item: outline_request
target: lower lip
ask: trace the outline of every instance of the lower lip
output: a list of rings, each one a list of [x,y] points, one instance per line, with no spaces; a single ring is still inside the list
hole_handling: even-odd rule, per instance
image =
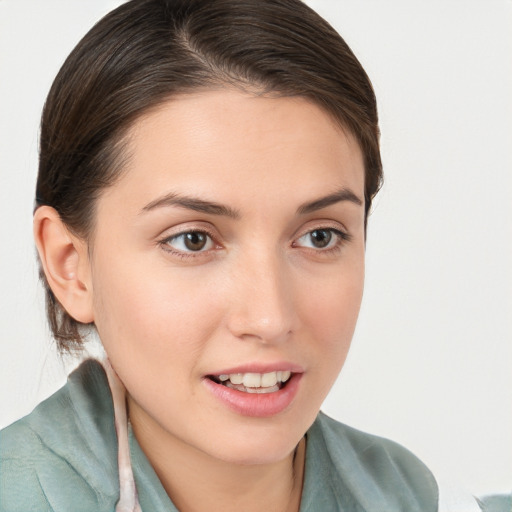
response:
[[[242,392],[217,383],[208,378],[203,379],[206,386],[218,399],[232,410],[241,415],[255,417],[268,417],[276,415],[288,408],[297,394],[302,373],[292,374],[286,385],[278,391],[270,393],[259,394]]]

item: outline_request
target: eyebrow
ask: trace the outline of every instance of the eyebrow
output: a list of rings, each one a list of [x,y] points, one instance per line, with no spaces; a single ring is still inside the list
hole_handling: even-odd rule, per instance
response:
[[[221,216],[225,216],[236,220],[241,217],[240,212],[237,210],[225,205],[191,196],[185,196],[172,192],[152,201],[142,208],[141,213],[143,213],[164,207],[176,206],[203,213]],[[362,205],[361,199],[350,190],[346,188],[342,188],[341,190],[318,199],[300,205],[297,210],[297,214],[304,215],[317,211],[342,201],[348,201],[360,206]]]
[[[349,189],[343,188],[338,191],[326,196],[304,204],[297,209],[297,213],[302,215],[314,212],[343,201],[348,201],[360,206],[363,204],[361,199]]]
[[[195,197],[185,196],[172,192],[151,202],[142,208],[141,213],[147,212],[162,207],[176,206],[203,213],[222,216],[226,216],[235,219],[240,219],[240,214],[237,210],[221,204],[212,201],[208,201]]]

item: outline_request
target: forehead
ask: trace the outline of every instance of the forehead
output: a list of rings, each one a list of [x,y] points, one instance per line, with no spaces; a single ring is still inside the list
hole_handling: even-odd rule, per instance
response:
[[[126,204],[148,202],[171,187],[185,193],[211,195],[214,190],[217,200],[233,200],[233,191],[244,204],[263,194],[267,200],[281,200],[285,190],[287,197],[297,196],[298,201],[316,195],[346,187],[363,197],[364,177],[363,158],[358,144],[352,135],[338,126],[327,113],[311,102],[302,98],[280,98],[259,96],[232,90],[217,90],[184,95],[168,101],[137,120],[128,132],[127,139],[128,159],[124,175],[108,194],[125,194]]]

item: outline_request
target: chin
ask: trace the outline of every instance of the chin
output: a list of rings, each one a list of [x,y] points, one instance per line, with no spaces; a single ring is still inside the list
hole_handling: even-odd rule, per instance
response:
[[[253,442],[246,440],[240,443],[230,443],[230,446],[219,451],[217,458],[228,464],[247,465],[260,465],[273,464],[281,461],[285,459],[294,451],[302,437],[296,440],[285,439],[281,442],[262,440],[259,442]]]
[[[210,455],[227,463],[245,465],[259,465],[276,463],[283,460],[293,452],[309,427],[309,424],[300,426],[296,423],[292,425],[284,422],[271,422],[267,421],[249,421],[248,424],[222,431],[222,433],[212,440],[209,451]]]

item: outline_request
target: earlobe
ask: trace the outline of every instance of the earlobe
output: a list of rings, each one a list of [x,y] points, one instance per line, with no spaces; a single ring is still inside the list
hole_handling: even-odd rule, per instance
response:
[[[92,286],[90,280],[90,269],[86,243],[69,232],[56,210],[48,206],[40,206],[34,214],[34,238],[45,275],[49,285],[57,299],[69,315],[79,322],[90,323],[94,321],[92,302]]]

